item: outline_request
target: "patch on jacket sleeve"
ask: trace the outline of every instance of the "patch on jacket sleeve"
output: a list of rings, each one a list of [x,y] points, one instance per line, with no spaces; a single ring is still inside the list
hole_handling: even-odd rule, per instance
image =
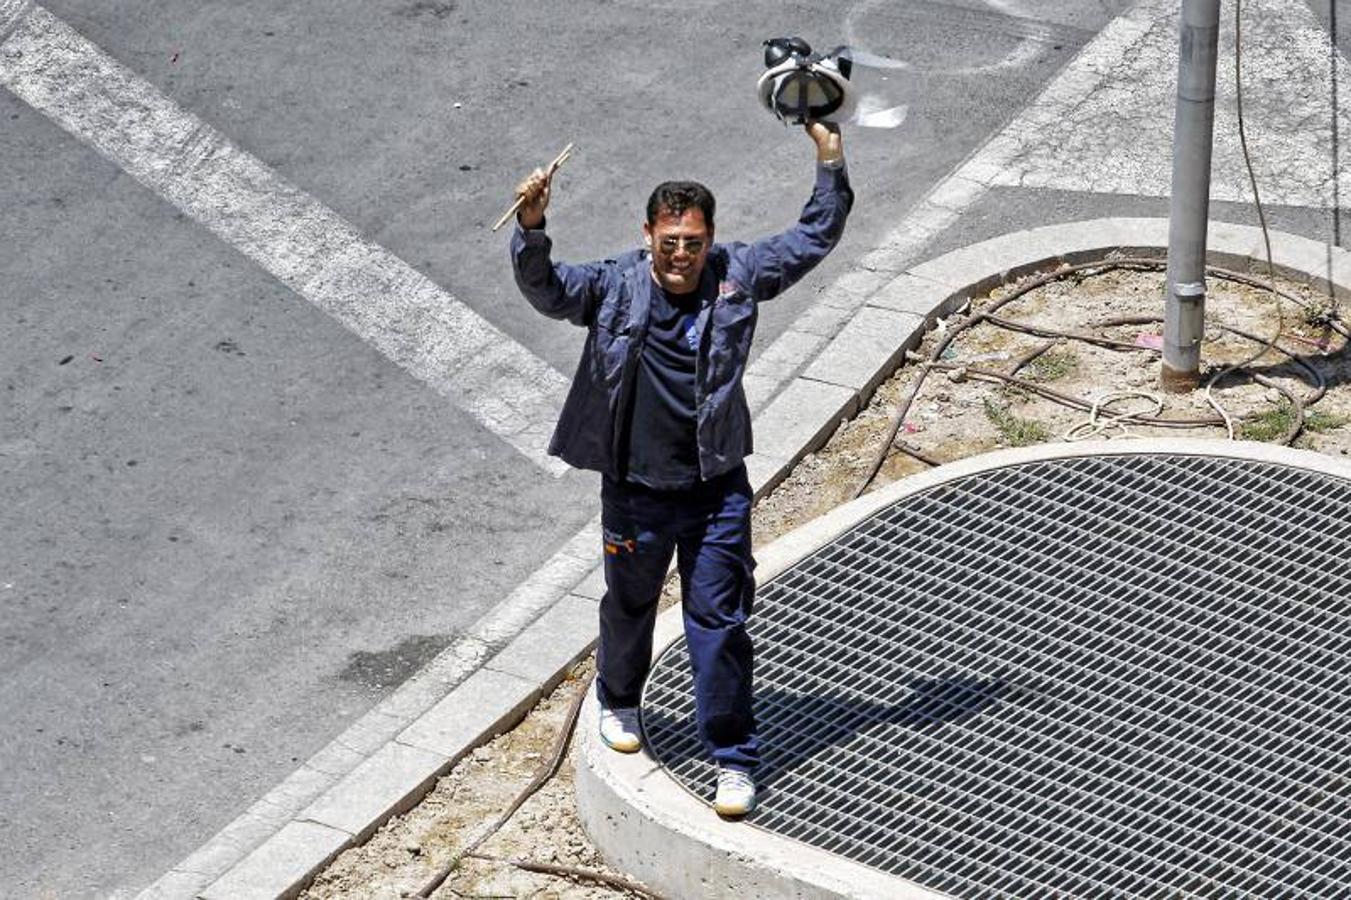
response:
[[[724,297],[739,293],[743,290],[740,284],[735,279],[727,279],[720,282],[718,287],[719,295]]]

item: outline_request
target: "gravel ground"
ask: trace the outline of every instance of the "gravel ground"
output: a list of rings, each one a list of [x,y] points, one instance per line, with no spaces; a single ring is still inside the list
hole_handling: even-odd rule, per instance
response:
[[[1101,437],[1150,436],[1227,437],[1223,425],[1184,430],[1139,424],[1089,423],[1090,413],[1061,405],[1036,393],[1042,387],[1083,399],[1113,413],[1145,412],[1173,419],[1216,417],[1201,392],[1166,396],[1157,392],[1159,324],[1099,327],[1106,317],[1162,314],[1163,273],[1118,270],[1056,282],[1037,289],[1001,308],[1000,317],[1064,332],[1089,332],[1119,341],[1130,349],[1112,349],[1007,330],[985,322],[961,331],[940,361],[948,369],[929,372],[901,429],[900,439],[930,458],[944,462],[1005,446],[1061,440],[1072,428]],[[411,896],[509,805],[549,753],[573,698],[588,684],[593,665],[587,660],[513,730],[478,749],[453,769],[415,809],[392,820],[364,845],[345,852],[329,866],[303,896],[310,898],[390,898]],[[1223,332],[1221,325],[1268,337],[1281,331],[1279,344],[1318,372],[1328,385],[1324,396],[1305,410],[1304,430],[1294,445],[1345,456],[1351,449],[1351,366],[1342,337],[1321,322],[1331,302],[1299,285],[1281,283],[1306,303],[1276,302],[1268,291],[1212,279],[1207,305],[1209,331],[1202,359],[1216,369],[1249,357],[1260,345]],[[764,544],[851,498],[885,438],[893,411],[909,391],[922,367],[912,362],[881,386],[867,408],[840,426],[826,447],[804,459],[780,486],[757,504],[753,518],[757,545]],[[605,868],[575,816],[571,767],[567,765],[479,849],[491,857],[524,859],[621,875]],[[1235,421],[1239,438],[1278,441],[1293,420],[1293,408],[1281,388],[1303,398],[1312,392],[1308,377],[1288,358],[1270,351],[1250,367],[1269,381],[1267,385],[1242,375],[1228,376],[1214,394]],[[593,898],[623,896],[626,890],[521,870],[505,862],[465,859],[433,896],[441,898]],[[910,455],[893,452],[881,468],[873,488],[928,467]],[[1018,371],[1027,384],[991,383],[978,373],[981,368],[1008,372],[1032,350],[1052,345]],[[962,327],[960,314],[930,333],[918,354],[926,360],[946,331]],[[973,305],[977,312],[1014,289],[1006,286]],[[664,603],[674,602],[674,583],[669,583]]]

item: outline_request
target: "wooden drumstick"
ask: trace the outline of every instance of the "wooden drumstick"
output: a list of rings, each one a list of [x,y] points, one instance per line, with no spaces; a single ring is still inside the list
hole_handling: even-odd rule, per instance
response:
[[[525,200],[525,195],[518,195],[514,203],[491,228],[492,232],[497,230],[519,211]],[[574,144],[570,141],[560,154],[550,163],[547,173],[550,178],[570,157]]]

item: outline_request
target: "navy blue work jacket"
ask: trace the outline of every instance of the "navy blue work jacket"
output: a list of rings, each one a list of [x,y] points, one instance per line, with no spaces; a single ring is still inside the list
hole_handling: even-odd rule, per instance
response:
[[[535,309],[552,318],[565,319],[588,330],[581,357],[548,451],[575,467],[594,470],[618,478],[623,424],[648,326],[653,280],[650,254],[645,250],[631,251],[615,258],[577,265],[551,262],[551,241],[543,229],[524,229],[517,223],[510,247],[517,286]],[[716,243],[710,248],[698,293],[713,300],[704,304],[695,320],[698,337],[695,384],[697,415],[696,433],[701,477],[705,481],[736,468],[752,450],[751,419],[742,384],[757,316],[756,304],[782,293],[821,261],[838,242],[854,198],[845,169],[818,165],[814,190],[796,225],[783,233],[751,243]]]

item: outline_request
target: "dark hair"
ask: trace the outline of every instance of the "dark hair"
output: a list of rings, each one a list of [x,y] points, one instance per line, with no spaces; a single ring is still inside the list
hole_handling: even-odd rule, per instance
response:
[[[710,190],[699,182],[685,181],[667,181],[657,186],[649,198],[646,210],[647,224],[655,225],[658,214],[664,210],[680,217],[687,209],[696,208],[701,211],[709,230],[713,231],[716,202]]]

